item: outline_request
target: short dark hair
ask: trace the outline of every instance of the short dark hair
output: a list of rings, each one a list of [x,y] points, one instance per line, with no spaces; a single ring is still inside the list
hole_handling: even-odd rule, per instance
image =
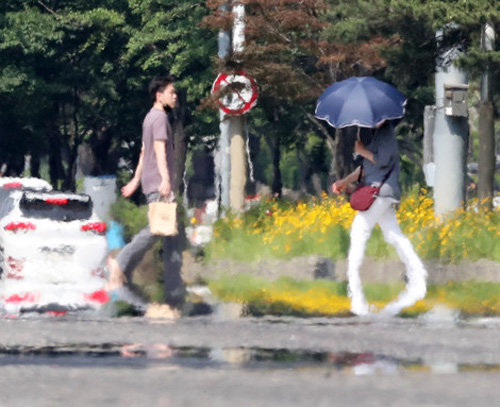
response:
[[[166,76],[156,77],[152,79],[149,85],[149,91],[150,95],[154,102],[156,99],[156,93],[164,91],[167,86],[175,82],[175,77],[172,75],[168,75]]]

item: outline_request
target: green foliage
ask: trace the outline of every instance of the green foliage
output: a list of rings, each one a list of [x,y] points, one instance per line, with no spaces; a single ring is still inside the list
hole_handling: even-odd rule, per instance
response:
[[[126,239],[129,239],[147,225],[147,205],[138,206],[134,203],[121,197],[120,196],[112,206],[110,212],[112,218],[124,225],[124,234]]]
[[[199,109],[200,101],[208,97],[218,66],[211,63],[217,52],[217,26],[212,24],[213,31],[199,24],[211,15],[217,2],[146,0],[35,1],[3,0],[0,5],[0,162],[7,162],[11,173],[22,173],[25,153],[31,154],[34,162],[49,155],[50,179],[68,189],[74,188],[74,174],[78,146],[84,142],[90,145],[97,158],[95,174],[114,173],[120,156],[135,164],[139,151],[142,119],[150,104],[146,88],[151,77],[171,72],[180,78],[177,85],[183,101],[182,121],[192,149],[205,145],[207,139],[217,140],[219,112]],[[408,186],[423,179],[421,169],[422,112],[425,105],[433,103],[433,75],[437,48],[434,32],[452,22],[458,24],[459,30],[449,30],[444,44],[466,44],[469,52],[459,61],[477,80],[487,67],[494,78],[500,71],[500,52],[483,53],[479,48],[481,26],[488,21],[499,31],[500,13],[495,0],[412,1],[404,0],[329,0],[324,2],[247,2],[247,40],[243,61],[248,72],[259,80],[260,94],[258,105],[248,116],[249,130],[265,144],[257,158],[255,172],[258,179],[269,184],[282,170],[284,186],[312,193],[311,174],[321,174],[324,186],[331,162],[324,132],[310,119],[318,95],[330,83],[350,75],[374,75],[396,85],[408,98],[407,114],[397,131],[403,158],[403,184]],[[494,81],[494,102],[498,106],[500,81]],[[327,64],[321,59],[332,56]]]
[[[63,179],[65,188],[72,189],[77,149],[82,142],[88,143],[96,155],[97,163],[94,171],[97,175],[115,172],[119,154],[135,162],[138,154],[137,146],[122,152],[122,145],[139,139],[142,119],[150,104],[146,86],[153,76],[173,72],[180,78],[179,88],[186,96],[189,110],[194,111],[199,102],[208,92],[211,80],[210,57],[215,54],[216,38],[197,26],[207,10],[204,4],[196,1],[184,1],[180,3],[151,0],[139,1],[123,1],[119,0],[62,2],[49,0],[24,2],[13,0],[5,0],[0,8],[0,161],[9,163],[9,172],[18,173],[23,154],[29,153],[37,159],[47,154],[50,158],[50,178],[55,183]],[[210,128],[211,123],[201,113],[201,120],[194,122],[193,131]],[[182,118],[189,127],[189,115]]]
[[[224,300],[225,299],[235,300],[239,299],[247,303],[255,302],[260,297],[259,292],[268,288],[271,284],[267,280],[248,275],[242,274],[235,278],[233,277],[223,277],[218,280],[210,282],[209,286],[212,292],[220,298]]]
[[[217,52],[216,36],[206,29],[200,27],[201,20],[209,11],[204,3],[194,0],[178,2],[169,2],[154,0],[130,0],[130,20],[134,23],[129,27],[130,37],[123,56],[124,61],[133,65],[138,75],[144,79],[142,86],[145,88],[148,80],[154,75],[164,75],[167,71],[175,75],[179,79],[175,87],[185,96],[187,105],[183,108],[190,112],[183,118],[186,131],[194,148],[203,141],[201,137],[218,132],[218,122],[214,113],[202,112],[197,110],[201,100],[207,97],[212,83],[215,77],[211,64],[212,58]]]
[[[239,216],[230,215],[217,221],[215,225],[215,239],[207,246],[206,255],[208,260],[216,258],[229,258],[240,261],[258,261],[262,259],[288,259],[301,256],[320,255],[334,260],[346,258],[349,246],[349,230],[354,213],[345,201],[338,202],[332,199],[325,198],[304,203],[283,202],[275,200],[268,201],[264,199],[247,213]],[[423,259],[445,263],[457,263],[468,260],[473,261],[484,258],[500,262],[500,238],[498,232],[500,225],[500,211],[490,211],[480,207],[476,200],[470,200],[467,208],[458,210],[441,220],[434,217],[432,200],[427,192],[414,188],[402,200],[398,214],[399,221],[402,231],[410,239],[419,255]],[[367,244],[366,255],[378,259],[397,258],[394,248],[386,242],[379,227],[375,227]]]
[[[218,229],[218,233],[222,236],[226,236],[224,240],[225,244],[216,243],[212,241],[205,247],[205,257],[208,261],[215,258],[228,258],[235,259],[246,262],[258,261],[262,258],[268,258],[272,256],[272,252],[268,245],[264,244],[260,236],[256,235],[250,235],[242,230],[232,230],[228,228],[221,228],[220,233]]]

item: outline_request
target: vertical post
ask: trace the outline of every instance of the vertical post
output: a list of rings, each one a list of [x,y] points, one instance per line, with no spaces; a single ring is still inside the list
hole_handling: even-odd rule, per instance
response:
[[[245,141],[243,127],[244,116],[232,116],[230,120],[231,159],[231,182],[230,201],[231,209],[236,212],[242,211],[244,206],[244,202],[246,178],[246,156]],[[245,22],[244,24],[245,9],[243,4],[236,3],[233,7],[233,12],[235,16],[233,28],[233,54],[236,61],[238,61],[238,54],[242,52],[244,45],[244,36]]]
[[[222,110],[220,110],[220,137],[215,155],[216,189],[220,203],[223,208],[228,208],[230,204],[230,126],[230,122]],[[231,37],[229,31],[220,30],[218,36],[218,57],[222,60],[229,58],[231,50]],[[222,5],[219,9],[226,11],[229,9],[227,5]]]
[[[438,58],[435,79],[435,89],[436,107],[433,140],[433,147],[435,167],[434,190],[435,214],[441,216],[460,207],[465,198],[466,156],[468,140],[468,121],[466,116],[453,116],[445,114],[445,85],[467,85],[467,74],[452,63],[462,52],[455,46],[443,51]],[[442,40],[443,31],[437,31],[436,36],[438,43]]]
[[[231,184],[230,197],[231,205],[231,209],[236,212],[242,211],[244,206],[244,199],[246,179],[246,163],[245,156],[246,152],[245,145],[245,140],[243,132],[243,127],[242,116],[231,118]]]
[[[230,168],[231,164],[230,147],[230,141],[231,135],[230,130],[231,120],[227,118],[223,111],[220,109],[220,137],[215,158],[215,163],[216,177],[219,183],[220,205],[224,208],[228,208],[230,205]]]
[[[485,201],[485,205],[491,207],[494,187],[494,177],[496,160],[495,153],[495,136],[494,127],[493,106],[491,100],[492,80],[488,67],[482,76],[481,87],[481,98],[479,110],[479,148],[478,171],[478,198]],[[485,24],[482,30],[481,41],[481,48],[483,52],[488,52],[494,50],[495,32],[493,26],[489,24]]]
[[[436,111],[435,106],[425,106],[424,115],[424,124],[423,147],[423,170],[427,186],[434,187],[435,169],[434,157],[433,144],[433,137],[435,117]]]

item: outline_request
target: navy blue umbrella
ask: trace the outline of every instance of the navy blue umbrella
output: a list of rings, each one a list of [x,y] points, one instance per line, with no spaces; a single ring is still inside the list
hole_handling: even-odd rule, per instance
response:
[[[333,127],[340,128],[351,126],[374,128],[383,121],[403,118],[405,111],[406,97],[391,85],[371,77],[353,77],[334,84],[327,88],[317,101],[315,116],[320,119],[325,120]]]

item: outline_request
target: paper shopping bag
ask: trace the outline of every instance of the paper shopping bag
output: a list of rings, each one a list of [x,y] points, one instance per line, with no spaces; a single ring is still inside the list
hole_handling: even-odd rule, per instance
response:
[[[151,202],[149,204],[148,211],[149,225],[151,233],[156,235],[171,236],[178,234],[176,213],[177,203],[161,202]]]

